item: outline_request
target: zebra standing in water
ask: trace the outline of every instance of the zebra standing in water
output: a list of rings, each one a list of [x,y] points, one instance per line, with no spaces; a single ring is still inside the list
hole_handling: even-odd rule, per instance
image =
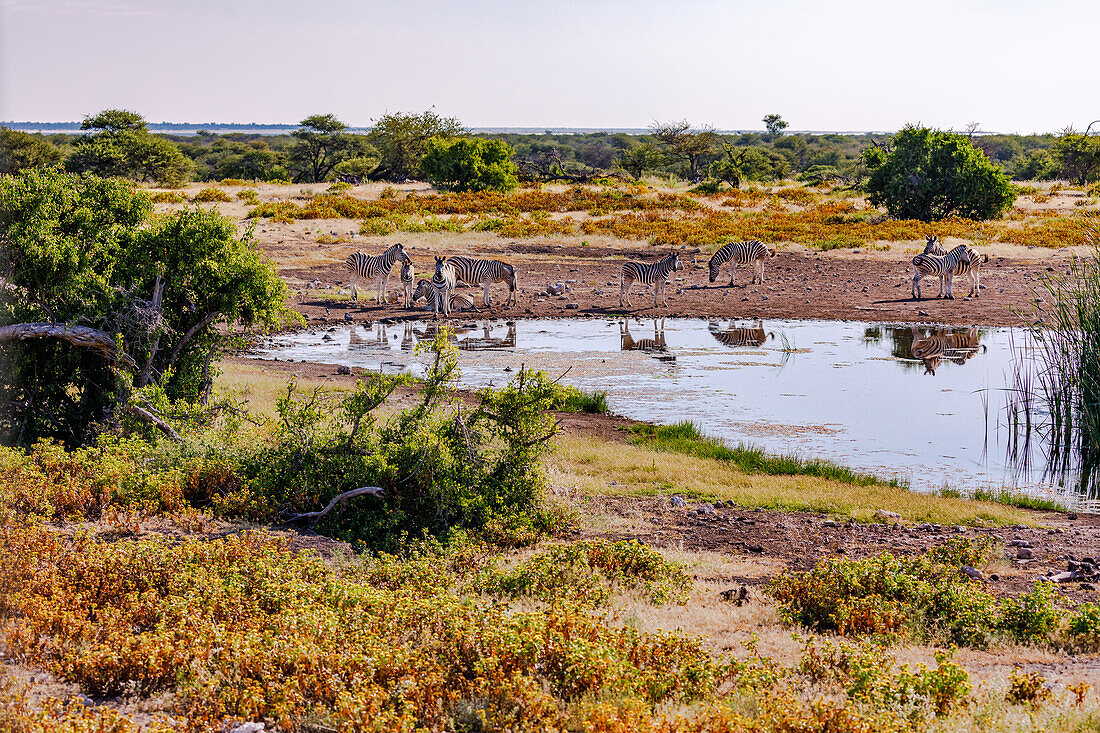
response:
[[[346,261],[346,268],[351,274],[351,281],[352,299],[357,300],[358,291],[357,280],[360,276],[366,279],[377,278],[377,303],[384,303],[389,278],[394,264],[399,258],[404,263],[411,262],[401,242],[393,245],[380,255],[372,256],[364,252],[357,252],[349,256]]]
[[[633,261],[629,261],[623,264],[620,277],[620,306],[624,305],[624,297],[626,306],[630,306],[629,291],[635,281],[640,282],[645,285],[654,285],[654,307],[658,306],[658,294],[660,294],[666,306],[665,287],[670,273],[680,269],[680,263],[676,251],[671,253],[655,263],[645,263]]]
[[[487,307],[491,306],[490,295],[490,285],[496,283],[507,282],[510,292],[506,305],[510,305],[516,302],[517,292],[515,269],[512,265],[498,260],[477,259],[461,256],[453,256],[446,261],[454,268],[457,280],[473,287],[484,284],[483,304]]]
[[[976,259],[981,257],[966,245],[959,245],[943,256],[928,254],[920,254],[913,258],[912,296],[917,299],[921,299],[920,281],[923,277],[930,276],[939,277],[945,282],[946,298],[954,299],[952,291],[952,277],[956,274],[972,273],[972,257]],[[975,273],[970,276],[973,283]]]
[[[432,300],[433,316],[437,318],[441,309],[445,317],[450,314],[452,295],[456,286],[456,273],[454,267],[447,263],[445,257],[435,256],[435,271],[430,282],[435,294]]]
[[[404,261],[401,268],[400,278],[402,283],[404,298],[404,307],[407,309],[411,308],[413,303],[413,297],[414,269],[411,261]]]
[[[719,275],[720,266],[730,262],[730,286],[734,285],[735,271],[736,265],[752,264],[753,268],[753,274],[752,283],[763,282],[763,267],[765,258],[776,256],[776,250],[768,247],[758,240],[748,240],[750,241],[735,242],[727,244],[721,248],[713,255],[708,264],[710,283],[714,283]]]

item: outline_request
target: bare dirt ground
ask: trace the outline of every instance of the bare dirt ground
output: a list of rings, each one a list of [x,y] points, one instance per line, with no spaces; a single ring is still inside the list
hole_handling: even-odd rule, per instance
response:
[[[619,307],[619,273],[627,259],[653,260],[667,252],[662,249],[620,241],[598,246],[473,238],[467,235],[444,246],[410,246],[409,251],[419,278],[432,266],[431,255],[465,253],[508,261],[516,265],[520,292],[518,306],[506,307],[507,289],[502,283],[492,287],[493,307],[482,308],[480,290],[465,290],[480,308],[472,316],[505,318],[590,317],[630,312],[642,316],[854,320],[888,322],[925,322],[961,325],[1019,326],[1031,322],[1021,315],[1030,313],[1041,274],[1065,272],[1073,256],[1071,252],[1047,250],[1038,253],[1019,247],[1002,247],[981,270],[981,297],[965,298],[970,283],[956,278],[954,300],[936,298],[939,281],[924,279],[922,300],[911,296],[911,261],[917,242],[894,246],[885,251],[850,250],[810,251],[791,245],[766,262],[763,284],[750,284],[751,268],[738,268],[735,285],[730,287],[726,268],[713,286],[709,283],[706,254],[686,255],[683,269],[675,273],[666,288],[668,306],[655,307],[651,290],[635,284],[630,294],[632,308]],[[424,310],[408,311],[397,303],[380,306],[374,302],[376,287],[373,281],[360,291],[357,303],[344,294],[349,281],[342,261],[357,247],[346,244],[315,245],[314,257],[324,261],[305,267],[293,267],[294,253],[308,244],[300,241],[271,239],[265,231],[260,240],[271,257],[289,265],[279,269],[296,292],[295,307],[312,321],[344,321],[346,313],[354,320],[424,317]],[[401,290],[396,273],[392,274],[387,292],[393,297]],[[547,287],[558,284],[568,287],[562,295],[547,295]],[[381,251],[384,243],[362,243],[364,251]]]

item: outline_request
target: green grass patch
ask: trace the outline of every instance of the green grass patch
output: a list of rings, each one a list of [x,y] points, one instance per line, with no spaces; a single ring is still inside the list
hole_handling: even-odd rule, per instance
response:
[[[978,489],[968,497],[975,500],[1001,504],[1029,510],[1059,512],[1066,511],[1066,506],[1054,499],[1035,497],[1022,494],[1006,489],[995,491]]]
[[[868,474],[863,474],[822,459],[806,459],[792,455],[774,455],[766,453],[762,448],[742,443],[735,447],[728,446],[720,439],[704,435],[694,423],[684,421],[671,425],[659,425],[639,424],[631,427],[631,443],[658,450],[680,453],[696,457],[730,462],[743,472],[776,475],[807,475],[861,486],[882,485],[908,489],[907,483],[896,479],[885,480]]]
[[[564,412],[599,414],[607,414],[609,410],[606,391],[585,391],[572,386],[564,385],[559,387],[558,393],[554,396],[553,410]]]

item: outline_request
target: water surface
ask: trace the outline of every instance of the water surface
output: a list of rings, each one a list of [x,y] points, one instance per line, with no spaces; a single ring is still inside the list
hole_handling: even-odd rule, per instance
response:
[[[627,417],[661,423],[689,420],[734,444],[743,441],[777,452],[824,458],[881,476],[902,478],[921,490],[1020,487],[1037,494],[1055,490],[1014,468],[1006,458],[1007,431],[998,423],[1015,353],[1030,346],[1026,333],[1003,328],[953,328],[852,322],[776,320],[762,322],[697,319],[588,319],[465,322],[455,330],[464,386],[505,383],[522,365],[542,370],[580,388],[607,391],[612,410]],[[434,337],[435,325],[427,321],[394,324],[352,325],[275,337],[257,351],[259,357],[341,364],[382,371],[421,371],[428,358],[413,351],[417,342]]]

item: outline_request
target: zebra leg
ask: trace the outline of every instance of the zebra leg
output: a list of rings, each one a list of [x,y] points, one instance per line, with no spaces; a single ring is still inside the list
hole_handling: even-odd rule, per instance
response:
[[[922,276],[918,270],[914,269],[911,292],[912,297],[916,299],[922,299],[920,281]]]
[[[971,293],[974,298],[980,297],[980,288],[979,273],[976,268],[972,268],[970,272],[971,278]]]
[[[730,271],[730,275],[731,277],[729,285],[730,287],[734,286],[735,278],[735,265],[731,260]]]
[[[944,278],[946,285],[946,299],[954,299],[952,291],[952,276],[949,272]]]
[[[352,291],[352,299],[353,301],[357,300],[357,283],[358,275],[353,272],[351,278],[350,287]]]
[[[763,260],[756,260],[753,265],[753,275],[752,284],[762,283],[763,279],[762,277],[763,271]]]
[[[622,308],[624,304],[624,297],[626,306],[630,307],[629,296],[629,290],[633,282],[627,284],[621,274],[620,279],[620,295],[619,304]]]
[[[941,275],[939,278],[939,282],[940,288],[938,293],[937,298],[944,298],[944,290],[945,278]]]
[[[484,286],[484,293],[483,302],[486,307],[491,307],[490,290],[491,281],[487,280]]]

